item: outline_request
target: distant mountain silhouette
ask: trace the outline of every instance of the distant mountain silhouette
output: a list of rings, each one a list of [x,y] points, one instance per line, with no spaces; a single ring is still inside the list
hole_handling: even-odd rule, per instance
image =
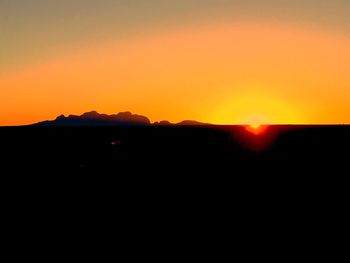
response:
[[[182,126],[197,126],[210,125],[206,123],[197,122],[199,121],[189,120],[185,120],[179,123],[177,123],[177,125]]]
[[[96,111],[92,111],[83,114],[79,116],[75,115],[70,115],[67,117],[63,115],[58,116],[55,120],[51,121],[45,121],[37,123],[36,125],[43,126],[102,126],[106,125],[119,126],[146,126],[151,124],[149,119],[146,117],[141,115],[133,114],[130,112],[123,112],[116,114],[110,115],[104,114],[100,114]]]
[[[176,125],[168,121],[164,120],[162,121],[153,123],[153,125],[160,126],[169,126]]]
[[[185,120],[178,123],[172,123],[168,121],[164,120],[162,121],[153,123],[153,125],[158,126],[204,126],[211,125],[213,124],[198,122],[199,121],[189,120]]]
[[[62,115],[58,116],[55,120],[50,121],[46,121],[40,122],[33,125],[42,126],[146,126],[150,125],[161,126],[172,126],[176,125],[181,126],[194,126],[209,125],[207,124],[190,120],[186,120],[175,124],[165,120],[158,122],[152,124],[148,118],[141,115],[133,114],[130,112],[121,112],[117,114],[108,115],[106,114],[101,114],[95,111],[90,111],[92,112],[87,112],[79,116],[77,115],[72,115],[66,116]]]

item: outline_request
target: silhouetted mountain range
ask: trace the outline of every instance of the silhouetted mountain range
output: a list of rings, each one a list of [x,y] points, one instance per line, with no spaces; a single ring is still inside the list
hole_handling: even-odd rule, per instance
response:
[[[90,111],[92,112],[87,112],[79,116],[77,115],[72,115],[66,116],[62,115],[58,116],[55,120],[50,121],[46,121],[40,122],[34,125],[41,126],[147,126],[151,125],[162,126],[170,126],[174,125],[185,126],[195,126],[206,125],[208,124],[198,122],[196,121],[186,120],[176,124],[170,123],[169,121],[165,121],[156,122],[152,124],[148,118],[141,115],[133,114],[130,112],[121,112],[117,114],[108,115],[106,114],[101,114],[95,111]]]

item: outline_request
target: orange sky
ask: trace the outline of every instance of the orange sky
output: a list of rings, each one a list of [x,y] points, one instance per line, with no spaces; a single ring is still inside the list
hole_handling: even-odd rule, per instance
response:
[[[30,64],[21,68],[4,70],[0,74],[0,125],[12,125],[27,124],[47,119],[52,119],[61,114],[80,114],[87,111],[96,110],[102,113],[115,113],[126,110],[145,115],[153,121],[166,119],[173,122],[189,119],[220,124],[274,123],[311,123],[350,123],[350,38],[340,33],[289,23],[284,23],[241,21],[176,27],[166,31],[152,33],[117,41],[103,41],[91,47],[83,46],[52,56],[44,62]]]

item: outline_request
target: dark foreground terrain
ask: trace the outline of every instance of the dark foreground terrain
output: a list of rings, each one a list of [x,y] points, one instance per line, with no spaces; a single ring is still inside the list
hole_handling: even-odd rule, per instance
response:
[[[350,126],[272,126],[260,134],[251,133],[244,127],[235,126],[179,127],[148,127],[12,127],[0,129],[2,215],[11,238],[26,237],[23,242],[32,243],[32,238],[37,236],[44,240],[61,238],[75,249],[77,240],[81,243],[100,244],[105,248],[111,246],[108,237],[122,241],[120,248],[126,247],[133,248],[136,240],[142,246],[155,244],[158,250],[171,251],[164,240],[178,242],[194,251],[193,245],[226,248],[233,248],[227,240],[237,239],[239,246],[248,249],[244,257],[252,255],[251,247],[259,248],[264,244],[273,247],[271,255],[275,255],[276,250],[294,255],[298,249],[294,246],[284,246],[282,240],[296,244],[311,253],[310,245],[339,240],[335,233],[344,233],[348,221],[347,212],[349,204],[349,172]],[[161,242],[151,243],[152,237]],[[270,251],[263,248],[258,254]],[[339,241],[337,248],[343,246]],[[272,244],[267,239],[274,239]]]
[[[49,175],[58,172],[65,174],[84,174],[107,175],[116,177],[129,175],[149,177],[155,175],[185,177],[210,175],[214,177],[242,177],[246,176],[267,177],[272,174],[281,176],[293,173],[311,175],[320,171],[345,175],[348,167],[350,143],[350,126],[269,126],[259,134],[255,134],[242,126],[169,127],[144,126],[146,127],[18,127],[0,128],[1,161],[0,165],[9,174],[19,171],[33,171]]]
[[[294,185],[300,187],[304,185],[329,184],[347,179],[349,172],[350,126],[270,126],[257,133],[242,126],[172,126],[168,127],[154,126],[119,127],[39,127],[38,126],[0,128],[1,157],[0,161],[3,178],[13,178],[14,174],[28,178],[36,178],[32,175],[60,184],[93,181],[107,185],[115,185],[111,182],[124,182],[154,186],[164,184],[171,187],[176,185],[183,186],[197,185],[225,187],[237,186],[239,182],[260,185],[272,186],[278,184],[288,187]]]

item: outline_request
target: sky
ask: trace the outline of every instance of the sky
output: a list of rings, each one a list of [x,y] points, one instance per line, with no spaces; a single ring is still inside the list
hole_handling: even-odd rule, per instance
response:
[[[189,119],[219,124],[246,124],[255,123],[278,124],[350,124],[350,1],[344,0],[174,0],[0,0],[0,125],[23,125],[54,118],[61,114],[79,114],[93,110],[109,114],[126,111],[148,116],[153,121],[168,120],[174,122]]]

